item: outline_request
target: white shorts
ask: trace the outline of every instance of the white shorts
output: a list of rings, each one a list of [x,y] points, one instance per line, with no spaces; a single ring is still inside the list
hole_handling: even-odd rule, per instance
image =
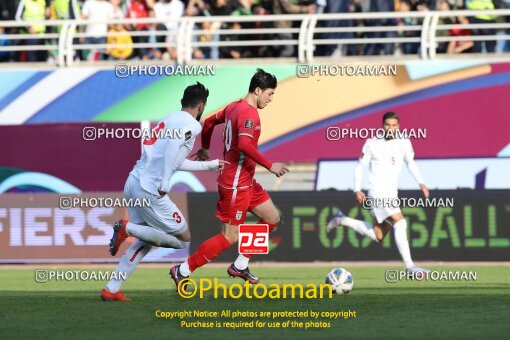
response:
[[[188,226],[183,214],[176,205],[172,202],[168,196],[158,199],[156,195],[148,192],[141,187],[138,179],[132,175],[129,175],[124,187],[124,195],[126,199],[150,199],[150,207],[128,207],[130,222],[137,224],[142,224],[150,226],[168,234],[177,235],[182,233],[187,230]]]
[[[371,209],[372,216],[373,215],[377,221],[377,223],[381,223],[387,219],[389,217],[395,214],[401,213],[401,211],[399,207],[384,206],[377,206]],[[372,196],[369,192],[369,197],[371,197],[377,200],[378,199],[391,200],[391,198],[396,198],[396,196],[384,196],[384,198],[383,198],[379,196]]]

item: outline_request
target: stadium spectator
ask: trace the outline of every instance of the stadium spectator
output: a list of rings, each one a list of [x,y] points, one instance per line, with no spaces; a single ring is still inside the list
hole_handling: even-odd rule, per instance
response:
[[[240,0],[239,2],[232,12],[230,16],[259,15],[264,15],[268,12],[261,5],[257,4],[252,0]],[[271,57],[276,55],[276,52],[273,46],[263,45],[253,45],[244,48],[244,57],[258,57],[262,56]],[[247,22],[240,22],[241,28],[244,29],[261,29],[274,28],[273,22],[265,21],[251,21]],[[274,34],[241,34],[237,37],[239,41],[253,40],[271,40],[274,38]]]
[[[328,0],[324,9],[324,13],[347,13],[351,12],[350,0],[340,0],[334,1]],[[350,20],[327,20],[323,22],[323,27],[327,28],[344,27],[353,27],[353,20],[349,19]],[[322,34],[322,39],[349,39],[354,38],[354,34],[351,32],[331,32]],[[338,47],[338,44],[333,44],[329,45],[323,45],[318,47],[318,55],[325,56],[331,56]],[[346,50],[347,50],[346,55],[356,55],[356,49],[355,45],[348,44]]]
[[[132,0],[128,8],[127,14],[127,18],[135,19],[144,18],[148,18],[149,8],[146,2],[142,0]],[[150,27],[148,23],[139,23],[135,24],[129,25],[129,30],[134,31],[144,32],[148,32]],[[144,47],[134,50],[134,56],[144,60],[148,58],[148,49]],[[150,35],[137,35],[132,38],[134,43],[139,44],[145,44],[149,43]]]
[[[273,14],[313,14],[315,11],[315,5],[301,0],[296,4],[290,0],[273,0]],[[295,52],[295,47],[291,45],[283,45],[279,53],[279,57],[292,57]],[[293,24],[292,21],[279,20],[275,22],[275,28],[286,29],[292,28]],[[293,35],[290,33],[281,33],[276,36],[280,40],[289,40],[293,39]]]
[[[50,2],[50,20],[71,20],[81,18],[80,10],[80,6],[78,0],[51,0],[46,2]],[[60,33],[62,29],[61,25],[57,26],[48,26],[46,30],[47,33]],[[48,59],[49,61],[54,60],[58,57],[59,50],[49,51],[50,56]],[[58,45],[58,38],[53,38],[49,39],[49,43],[53,45]],[[75,42],[78,42],[78,39],[75,39]]]
[[[99,44],[103,45],[106,44],[106,38],[108,30],[108,26],[107,21],[113,18],[114,13],[114,9],[111,3],[105,0],[86,0],[83,6],[82,13],[82,18],[91,21],[98,21],[100,22],[91,23],[87,25],[85,30],[86,36],[83,40],[83,43],[87,45],[95,44]],[[94,60],[97,59],[101,60],[104,59],[104,53],[102,48],[97,50],[90,50],[84,53],[83,59],[90,59]]]
[[[243,46],[223,46],[219,48],[220,58],[228,58],[237,59],[249,56],[249,52],[247,48]],[[240,34],[229,34],[221,36],[221,41],[240,41]],[[234,30],[241,30],[241,25],[236,22],[229,25],[229,29]]]
[[[200,30],[206,31],[210,31],[202,34],[196,37],[196,41],[201,42],[211,42],[213,38],[213,34],[214,30],[212,28],[212,22],[204,22],[200,24]],[[199,48],[195,48],[193,51],[193,59],[211,59],[212,55],[211,51],[211,47],[203,47]]]
[[[52,0],[52,4],[51,9],[52,14],[51,17],[57,20],[64,20],[80,18],[80,8],[78,0]]]
[[[365,50],[365,54],[370,55],[380,55],[378,54],[392,55],[394,52],[394,43],[379,43],[377,44],[371,44],[367,45]],[[395,12],[395,2],[391,0],[370,0],[370,4],[369,9],[370,12]],[[368,21],[367,26],[375,26],[379,27],[384,26],[393,26],[397,24],[396,20],[388,18],[386,19],[377,19]],[[368,33],[366,37],[373,38],[393,38],[396,36],[396,32],[392,31],[388,31],[386,32],[378,32]],[[417,6],[419,9],[419,4],[424,0],[419,0]]]
[[[225,0],[212,0],[211,5],[209,11],[212,16],[229,16],[232,12],[232,7],[230,3]],[[220,22],[216,22],[211,24],[210,30],[214,32],[218,29],[228,29],[230,24]],[[215,59],[219,58],[220,54],[219,47],[213,46],[210,51],[211,59]],[[217,34],[212,34],[212,41],[219,41],[221,37]]]
[[[448,45],[447,52],[448,54],[452,54],[469,53],[473,51],[474,41],[450,41]],[[471,36],[472,34],[470,29],[455,28],[450,30],[449,36],[453,37],[462,36]],[[456,19],[456,24],[469,24],[469,20],[465,17],[461,16]]]
[[[503,52],[510,52],[510,40],[506,40],[504,43],[503,50]],[[505,9],[510,9],[510,0],[502,0],[502,7]],[[505,21],[507,24],[510,23],[510,15],[506,16],[505,17]],[[510,28],[509,28],[505,30],[506,35],[510,35]]]
[[[206,3],[202,0],[189,0],[185,11],[185,16],[204,16],[202,15],[208,16],[211,14],[208,10]]]
[[[156,32],[157,30],[158,24],[154,23],[150,23],[149,26],[149,32],[148,41],[150,44],[154,44],[158,42],[159,37]],[[161,48],[157,47],[155,48],[151,48],[147,49],[147,53],[145,55],[145,59],[160,59],[162,54],[160,49]],[[148,10],[148,17],[150,18],[155,17],[154,12],[154,10],[149,6],[149,2],[147,0]]]
[[[400,32],[401,36],[408,38],[414,38],[420,36],[420,31],[414,31],[406,30],[406,27],[418,26],[419,22],[417,18],[407,17],[403,17],[398,20],[398,25],[403,28]],[[406,43],[402,43],[402,54],[417,54],[419,49],[420,45],[419,43],[413,43],[410,42]],[[403,0],[399,2],[399,12],[411,12],[411,7],[412,5],[410,0]]]
[[[436,10],[446,12],[450,11],[452,7],[451,3],[447,0],[438,0]],[[456,18],[444,17],[439,17],[438,21],[438,25],[450,25],[456,22]],[[449,42],[438,42],[436,49],[436,53],[447,53]],[[450,35],[449,30],[441,29],[436,31],[436,37],[446,37]]]
[[[236,16],[237,15],[253,15],[252,10],[253,0],[239,0],[237,5],[230,15],[232,15]]]
[[[113,12],[112,19],[123,19],[125,16],[123,11],[121,8],[121,0],[109,0],[112,5],[113,9]]]
[[[16,20],[21,20],[28,23],[35,22],[35,24],[28,26],[21,31],[36,37],[21,40],[22,44],[29,46],[34,45],[43,45],[45,40],[41,38],[37,38],[37,35],[41,35],[45,33],[46,29],[46,25],[38,23],[39,22],[44,21],[50,17],[50,7],[46,0],[21,0],[18,7],[16,15]],[[34,62],[46,61],[48,56],[47,51],[39,50],[27,50],[25,53],[27,61]]]
[[[159,59],[159,55],[165,59],[169,58],[173,60],[177,59],[177,55],[175,45],[177,40],[178,24],[177,20],[183,17],[185,8],[183,2],[179,0],[159,0],[154,6],[154,13],[156,18],[163,20],[163,24],[157,24],[157,31],[168,31],[168,34],[164,35],[158,34],[157,39],[158,43],[167,43],[167,48],[160,48],[157,54]]]
[[[16,16],[16,8],[17,10],[19,4],[19,0],[1,0],[0,3],[0,20],[14,20]]]
[[[392,55],[394,52],[394,43],[370,43],[365,46],[365,55],[378,55],[382,53],[386,55]],[[394,0],[370,0],[369,11],[372,12],[395,12],[395,4]],[[384,18],[382,19],[372,19],[366,21],[366,25],[375,27],[392,26],[396,26],[397,24],[396,19]],[[395,31],[385,31],[381,32],[367,32],[367,38],[393,38],[397,35]]]
[[[492,0],[466,0],[465,3],[466,9],[471,10],[487,10],[496,9]],[[474,41],[473,52],[477,53],[481,53],[484,47],[487,52],[491,53],[495,52],[496,42],[495,40],[487,40],[483,41]],[[492,24],[496,22],[496,16],[488,14],[480,14],[473,17],[470,17],[469,22],[476,24]],[[473,30],[473,35],[478,35],[482,36],[487,35],[496,35],[496,29],[492,28],[479,28]]]
[[[5,33],[5,29],[2,27],[0,27],[0,47],[5,47],[10,45],[10,42]],[[0,51],[0,62],[5,62],[10,61],[11,55],[8,51]]]
[[[439,0],[419,0],[418,3],[419,4],[424,6],[428,8],[426,9],[429,10],[433,11],[437,9],[438,1],[441,1]]]
[[[365,0],[349,0],[349,13],[362,13],[363,9],[362,4]],[[351,44],[347,46],[347,55],[363,55],[363,51],[364,49],[363,45],[359,44]],[[364,19],[357,19],[353,21],[353,27],[365,27]],[[366,34],[365,32],[358,32],[354,34],[354,38],[360,39],[365,38]]]
[[[230,4],[229,4],[227,0],[213,0],[210,9],[210,14],[214,16],[229,16],[232,12],[232,8]]]
[[[255,2],[255,5],[259,6],[263,8],[265,13],[270,14],[272,14],[273,8],[273,0],[259,0]]]
[[[252,55],[256,57],[273,57],[277,56],[278,52],[275,46],[263,45],[258,45],[256,46],[251,46]],[[274,23],[271,21],[258,21],[254,22],[252,28],[259,29],[265,29],[274,28]],[[266,8],[261,5],[263,4],[259,3],[252,6],[252,11],[254,15],[259,15],[261,16],[269,14]],[[274,40],[275,34],[259,34],[251,35],[253,40]]]
[[[133,52],[132,39],[128,32],[122,24],[116,24],[111,27],[108,33],[107,41],[108,45],[114,45],[107,50],[107,54],[110,58],[108,59],[119,60],[124,60],[130,58]]]
[[[19,4],[19,0],[2,0],[0,3],[0,20],[7,20],[11,21],[16,19],[16,12]],[[10,28],[5,28],[3,31],[4,34],[19,34],[19,28],[15,27]],[[19,52],[14,51],[12,52],[7,52],[10,60],[19,61]],[[13,45],[19,45],[19,41],[11,38],[3,41],[4,44]]]

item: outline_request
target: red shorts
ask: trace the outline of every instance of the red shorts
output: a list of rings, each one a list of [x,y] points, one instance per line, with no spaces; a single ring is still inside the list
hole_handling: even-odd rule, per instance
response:
[[[245,220],[247,212],[258,206],[266,201],[270,199],[270,197],[260,184],[255,181],[251,187],[244,189],[229,189],[219,186],[218,185],[219,199],[217,205],[216,217],[222,222],[237,225],[243,224]]]

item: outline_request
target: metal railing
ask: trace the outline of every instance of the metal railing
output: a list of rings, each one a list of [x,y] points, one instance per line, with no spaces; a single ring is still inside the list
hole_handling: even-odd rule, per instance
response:
[[[239,47],[272,46],[276,49],[289,46],[294,50],[294,57],[299,62],[312,62],[316,56],[316,51],[322,45],[351,45],[388,44],[400,46],[404,44],[414,44],[418,51],[417,56],[425,61],[438,58],[437,45],[453,42],[470,41],[474,42],[503,40],[510,41],[510,23],[504,21],[510,14],[510,9],[503,10],[457,11],[401,12],[333,14],[298,15],[234,16],[200,17],[186,17],[173,21],[152,18],[111,20],[106,22],[79,20],[50,20],[42,22],[0,21],[0,26],[8,33],[2,36],[11,43],[7,46],[0,46],[0,52],[12,52],[47,51],[53,54],[58,66],[71,66],[79,59],[80,51],[91,50],[104,50],[112,48],[153,49],[173,49],[176,61],[180,64],[187,64],[195,61],[192,53],[197,49],[217,49],[227,47]],[[128,31],[131,37],[150,37],[152,41],[123,44],[83,44],[84,40],[92,36],[85,31],[89,24],[120,25],[148,24],[152,29],[141,31]],[[440,23],[443,19],[463,17],[471,18],[482,15],[490,15],[500,19],[480,23],[454,24]],[[232,23],[249,24],[277,23],[292,22],[289,28],[268,27],[258,28],[230,29],[225,27]],[[22,33],[26,28],[35,25],[45,25],[46,33]],[[447,33],[454,29],[471,29],[471,35],[451,36]],[[417,20],[415,25],[397,25],[398,20],[404,18]],[[231,35],[242,36],[242,39],[228,40]],[[171,31],[158,24],[175,26]],[[202,29],[202,24],[209,24],[213,29]],[[334,37],[335,34],[351,35],[348,37]],[[202,42],[200,37],[205,35],[209,38]],[[112,37],[122,33],[107,33]],[[25,44],[30,40],[37,43],[30,45]]]

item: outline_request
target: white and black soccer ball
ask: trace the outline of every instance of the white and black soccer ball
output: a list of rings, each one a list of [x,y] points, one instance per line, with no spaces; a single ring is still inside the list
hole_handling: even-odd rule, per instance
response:
[[[352,290],[354,281],[353,280],[352,274],[348,271],[342,268],[335,268],[329,272],[326,278],[325,282],[331,285],[334,293],[341,294],[347,294]]]

